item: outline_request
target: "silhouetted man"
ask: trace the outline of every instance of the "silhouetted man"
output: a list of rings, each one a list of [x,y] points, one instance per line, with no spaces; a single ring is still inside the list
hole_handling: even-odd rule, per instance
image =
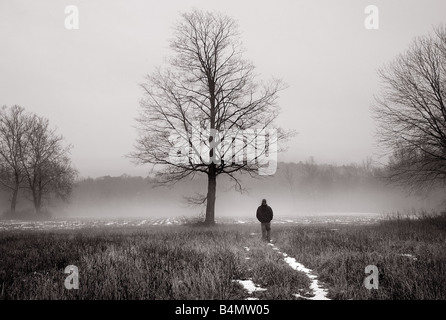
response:
[[[266,199],[262,199],[262,204],[258,207],[256,215],[257,219],[261,222],[262,237],[262,241],[263,240],[270,242],[270,239],[271,221],[273,218],[273,211],[271,207],[267,205],[267,203]]]

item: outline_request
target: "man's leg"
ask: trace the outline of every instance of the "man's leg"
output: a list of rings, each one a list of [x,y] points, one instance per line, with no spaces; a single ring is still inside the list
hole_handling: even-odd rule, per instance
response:
[[[265,223],[261,223],[261,224],[262,240],[266,240],[267,236],[267,232],[266,228]]]
[[[267,223],[265,224],[266,234],[266,239],[269,243],[271,239],[270,238],[271,223]]]

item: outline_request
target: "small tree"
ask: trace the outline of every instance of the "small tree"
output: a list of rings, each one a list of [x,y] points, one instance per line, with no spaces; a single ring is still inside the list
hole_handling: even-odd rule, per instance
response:
[[[429,35],[415,39],[411,46],[405,53],[400,55],[391,63],[380,70],[379,74],[382,81],[382,91],[373,108],[374,116],[378,123],[378,134],[379,142],[389,151],[390,157],[387,177],[393,182],[401,183],[413,189],[434,185],[439,182],[444,182],[446,177],[446,27],[437,27],[433,36]]]
[[[56,134],[55,129],[50,129],[48,120],[44,118],[33,115],[28,120],[26,134],[26,148],[22,160],[22,164],[27,183],[26,188],[31,194],[36,213],[41,213],[43,201],[41,200],[47,199],[53,194],[65,200],[66,200],[71,192],[75,177],[77,173],[75,169],[71,166],[71,162],[68,156],[71,146],[63,146],[63,137]]]
[[[27,115],[22,107],[15,105],[9,108],[5,106],[0,110],[0,185],[2,186],[11,192],[10,209],[11,214],[15,213],[19,189],[23,186],[24,174],[21,160],[23,156],[24,141],[27,128]]]
[[[246,172],[255,175],[264,165],[266,156],[281,150],[276,144],[291,136],[273,125],[279,111],[277,104],[278,92],[284,87],[280,81],[275,80],[262,84],[255,82],[254,66],[242,57],[243,52],[236,22],[229,17],[217,14],[195,11],[181,15],[182,19],[177,25],[170,46],[174,54],[169,61],[169,68],[165,70],[160,69],[147,77],[147,82],[142,85],[146,96],[141,102],[141,113],[138,119],[139,133],[135,152],[131,154],[139,163],[159,165],[158,180],[161,184],[170,184],[198,173],[207,175],[206,217],[205,223],[214,224],[214,218],[216,193],[216,177],[221,174],[229,176],[239,191],[242,186],[236,176],[237,172]]]

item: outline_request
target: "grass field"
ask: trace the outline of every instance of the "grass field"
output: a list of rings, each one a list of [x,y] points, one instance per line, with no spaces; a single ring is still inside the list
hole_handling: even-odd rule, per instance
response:
[[[8,299],[208,299],[226,300],[251,298],[276,300],[297,299],[295,295],[311,296],[310,281],[306,274],[292,269],[278,252],[260,240],[260,227],[255,224],[225,224],[212,227],[199,227],[188,225],[166,226],[141,226],[105,228],[82,228],[74,230],[12,230],[0,232],[0,278],[1,298]],[[328,291],[328,299],[446,299],[446,215],[415,220],[405,219],[395,219],[368,225],[325,224],[317,225],[273,224],[272,237],[274,245],[286,254],[314,271],[319,281]],[[379,289],[370,291],[364,287],[363,281],[366,276],[364,270],[367,265],[376,265],[379,271]],[[79,270],[79,289],[66,290],[64,268],[69,265],[76,265]],[[248,279],[258,286],[266,290],[249,293],[238,281]]]

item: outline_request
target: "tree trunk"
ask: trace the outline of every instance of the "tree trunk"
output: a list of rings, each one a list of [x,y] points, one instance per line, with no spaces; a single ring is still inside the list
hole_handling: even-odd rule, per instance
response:
[[[33,190],[33,201],[35,209],[36,214],[40,214],[41,208],[41,193],[37,190]]]
[[[11,214],[15,214],[17,199],[18,195],[18,191],[19,189],[17,185],[13,190],[12,196],[11,200],[10,211]]]
[[[40,215],[41,211],[41,206],[40,201],[36,201],[35,206],[35,210],[37,215]]]
[[[205,224],[208,225],[214,225],[215,223],[215,211],[216,189],[216,171],[215,164],[211,163],[209,167],[208,178],[208,191],[207,196],[206,213]]]

